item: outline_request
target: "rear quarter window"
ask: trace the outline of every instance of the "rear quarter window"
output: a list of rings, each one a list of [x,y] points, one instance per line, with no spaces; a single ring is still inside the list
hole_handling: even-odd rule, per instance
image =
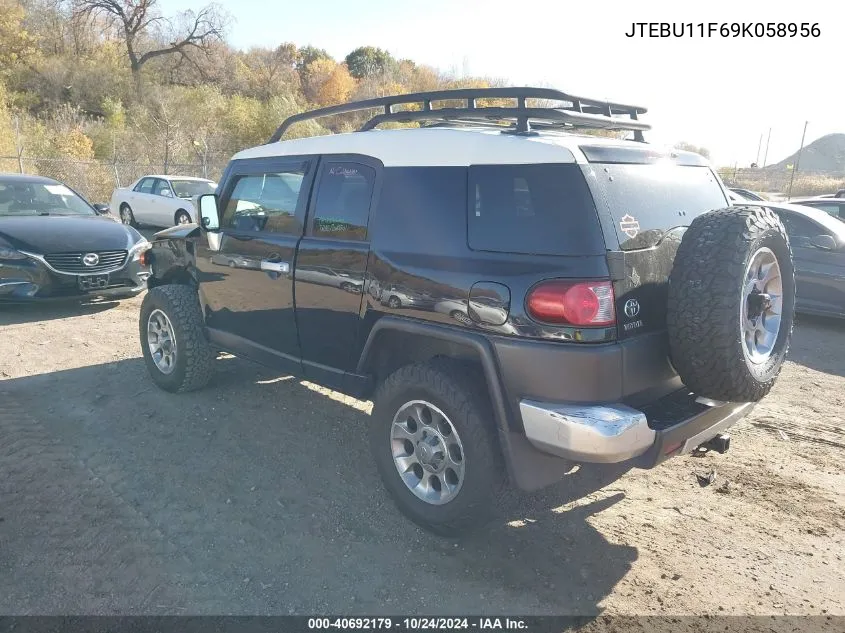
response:
[[[603,206],[599,212],[608,213],[616,231],[622,251],[650,247],[659,243],[665,234],[674,228],[688,226],[694,218],[708,211],[725,207],[729,204],[721,187],[709,167],[654,163],[650,164],[594,164],[596,198]]]
[[[581,169],[575,164],[536,164],[532,165],[493,165],[473,166],[469,167],[468,244],[472,250],[510,253],[581,256],[601,254],[604,250],[602,236],[595,205]]]

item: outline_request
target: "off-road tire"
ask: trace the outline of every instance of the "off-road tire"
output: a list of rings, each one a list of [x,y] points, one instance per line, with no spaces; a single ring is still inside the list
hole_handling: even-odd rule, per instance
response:
[[[677,253],[669,279],[667,322],[672,363],[687,387],[698,395],[722,401],[755,402],[763,398],[773,386],[787,354],[793,328],[795,297],[794,267],[786,231],[777,214],[766,208],[738,206],[709,212],[694,219],[685,233]],[[781,323],[770,355],[764,363],[754,364],[747,357],[743,340],[741,312],[744,308],[742,294],[746,271],[753,257],[762,248],[772,249],[780,269],[782,286]]]
[[[152,379],[161,388],[170,392],[187,392],[203,388],[209,381],[213,374],[214,353],[210,347],[203,328],[204,321],[196,290],[188,285],[171,284],[156,287],[147,292],[140,309],[139,329],[142,349],[145,362]],[[176,355],[175,368],[169,375],[159,370],[152,358],[147,341],[147,327],[150,314],[156,309],[161,310],[168,318],[173,327],[177,350]]]
[[[134,214],[131,208],[127,203],[123,203],[119,209],[119,217],[123,223],[123,214],[126,213],[130,219],[128,225],[134,228],[138,228],[138,224],[134,217]]]
[[[386,488],[401,512],[423,528],[441,536],[459,536],[487,524],[495,514],[497,497],[505,485],[506,471],[495,435],[496,431],[484,382],[465,365],[448,359],[434,360],[402,367],[388,377],[376,390],[370,430],[370,444],[378,471]],[[394,417],[404,404],[416,399],[428,401],[443,411],[450,419],[462,441],[466,463],[465,477],[461,488],[454,499],[442,505],[432,505],[416,497],[403,482],[394,463],[390,443],[390,432]]]

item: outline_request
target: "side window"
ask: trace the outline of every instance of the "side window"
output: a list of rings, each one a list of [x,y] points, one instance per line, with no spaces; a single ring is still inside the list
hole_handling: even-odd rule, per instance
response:
[[[145,178],[138,183],[137,187],[136,185],[135,191],[140,193],[151,194],[152,192],[155,179],[151,178]]]
[[[807,219],[788,213],[781,213],[780,215],[788,234],[790,240],[794,241],[796,245],[807,245],[809,239],[819,235],[827,233],[822,227]]]
[[[303,228],[296,214],[302,191],[302,184],[306,174],[307,165],[303,164],[289,170],[277,172],[239,176],[236,181],[232,193],[224,210],[221,227],[244,231],[262,231],[295,235],[301,235]]]
[[[601,235],[596,212],[585,178],[579,167],[573,164],[540,164],[536,165],[491,165],[469,166],[468,246],[474,250],[497,252],[530,253],[556,255],[572,254],[583,255],[601,243]]]
[[[153,189],[153,194],[161,196],[171,197],[170,187],[167,181],[160,179],[156,179]]]
[[[335,162],[326,164],[322,167],[314,210],[312,235],[339,239],[361,241],[366,241],[369,212],[376,172],[373,168],[361,164],[349,162]]]
[[[840,204],[831,202],[833,203],[814,204],[813,207],[821,210],[835,217],[839,217],[839,212]]]

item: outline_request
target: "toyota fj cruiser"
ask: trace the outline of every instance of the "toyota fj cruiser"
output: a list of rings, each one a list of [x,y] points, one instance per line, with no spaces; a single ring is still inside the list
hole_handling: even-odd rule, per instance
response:
[[[619,464],[647,468],[703,445],[727,450],[726,429],[744,416],[772,387],[786,354],[792,330],[795,289],[793,266],[786,234],[776,215],[766,208],[731,207],[722,181],[698,154],[662,150],[643,142],[645,108],[576,97],[547,88],[457,90],[388,97],[326,108],[289,117],[267,144],[238,153],[228,165],[216,194],[198,198],[202,222],[159,232],[148,255],[153,272],[140,314],[140,334],[145,362],[155,383],[168,391],[198,390],[210,380],[216,351],[227,351],[362,399],[372,399],[371,449],[383,482],[402,512],[437,533],[456,533],[486,520],[504,480],[531,491],[560,479],[576,464]],[[280,141],[289,126],[306,119],[378,110],[358,132]],[[634,132],[632,141],[578,133],[586,128]],[[419,123],[415,129],[377,129],[382,123]]]

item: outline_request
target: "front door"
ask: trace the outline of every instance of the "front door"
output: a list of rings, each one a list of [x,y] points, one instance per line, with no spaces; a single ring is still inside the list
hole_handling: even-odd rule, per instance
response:
[[[796,280],[796,293],[798,308],[810,311],[841,314],[845,313],[845,249],[829,250],[817,247],[813,243],[814,238],[828,233],[825,228],[806,218],[789,213],[780,213],[789,235],[794,261]]]
[[[292,373],[299,373],[301,369],[293,299],[293,269],[297,246],[303,234],[304,219],[316,161],[272,158],[235,161],[224,179],[218,199],[220,232],[198,241],[197,264],[200,277],[200,297],[205,308],[210,337],[224,349]],[[209,248],[219,238],[217,251]]]
[[[321,159],[305,237],[300,242],[295,271],[295,283],[297,322],[305,375],[311,379],[342,391],[356,388],[350,382],[356,380],[352,375],[357,359],[352,357],[359,328],[362,299],[365,286],[369,248],[368,228],[370,208],[378,188],[382,164],[371,158],[360,156],[332,156]]]

